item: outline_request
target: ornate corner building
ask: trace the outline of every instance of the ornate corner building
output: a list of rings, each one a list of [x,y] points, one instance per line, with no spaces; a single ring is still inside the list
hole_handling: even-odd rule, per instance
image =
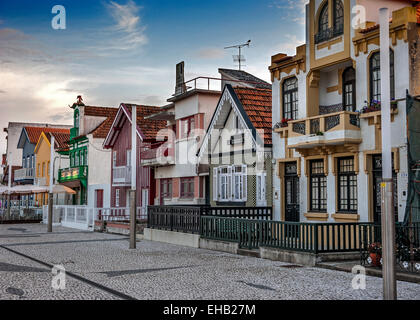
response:
[[[420,8],[417,1],[311,0],[306,6],[306,43],[296,48],[296,56],[288,56],[282,53],[273,56],[269,69],[272,77],[272,93],[273,157],[276,161],[276,167],[273,171],[273,203],[275,218],[284,221],[355,222],[380,222],[381,140],[380,78],[379,8],[386,6],[390,7],[390,18],[391,110],[391,120],[394,182],[394,203],[396,216],[400,222],[404,217],[407,192],[407,147],[406,100],[407,92],[415,97],[420,94],[419,76],[420,56],[416,50],[420,40],[419,14]],[[357,18],[361,8],[365,8],[366,21],[362,23]]]

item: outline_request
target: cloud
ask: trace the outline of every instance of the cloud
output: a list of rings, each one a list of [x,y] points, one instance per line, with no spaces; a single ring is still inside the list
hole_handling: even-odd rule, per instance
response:
[[[110,14],[113,18],[116,24],[113,28],[116,31],[125,34],[121,40],[125,45],[120,47],[120,49],[130,49],[137,46],[146,44],[149,41],[145,34],[145,27],[141,25],[141,19],[139,13],[142,8],[136,5],[136,3],[130,0],[124,5],[118,3],[114,1],[110,1],[106,6]]]
[[[0,94],[4,94],[8,92],[5,91],[0,89]]]
[[[309,2],[309,0],[288,0],[286,1],[275,1],[269,4],[268,7],[272,8],[276,8],[282,10],[282,11],[287,13],[287,18],[294,22],[304,25],[306,16],[305,11],[306,6]]]
[[[223,49],[215,48],[204,48],[198,51],[197,50],[196,56],[200,58],[207,59],[220,59],[224,57],[225,56],[225,52]]]

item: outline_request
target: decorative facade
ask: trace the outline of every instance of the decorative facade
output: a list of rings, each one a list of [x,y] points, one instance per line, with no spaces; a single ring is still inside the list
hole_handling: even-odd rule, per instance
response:
[[[272,94],[271,89],[262,89],[233,86],[226,84],[212,118],[199,153],[199,161],[201,166],[208,166],[210,174],[210,203],[212,207],[227,206],[263,207],[272,205],[272,164],[271,149],[272,145],[271,136],[271,102]]]
[[[90,106],[85,106],[79,96],[78,101],[71,106],[74,113],[74,124],[70,131],[69,152],[69,167],[60,168],[58,176],[58,182],[75,190],[77,194],[72,196],[72,204],[77,205],[87,205],[93,207],[95,203],[95,197],[100,189],[104,195],[103,203],[105,207],[110,207],[110,196],[111,155],[111,151],[102,149],[103,142],[109,131],[119,108]]]
[[[132,104],[121,104],[108,134],[104,142],[104,148],[112,150],[111,169],[111,177],[110,181],[111,187],[111,207],[129,207],[129,191],[131,188],[131,178],[132,168],[131,159],[132,145],[131,141],[132,119]],[[137,150],[136,177],[137,207],[141,207],[144,216],[148,205],[153,202],[156,196],[155,191],[155,184],[154,171],[153,167],[147,166],[141,166],[141,161],[144,149],[150,149],[150,146],[163,143],[158,139],[162,134],[160,131],[166,128],[166,121],[157,121],[144,119],[150,115],[159,112],[161,108],[150,106],[136,105],[137,113]],[[103,203],[96,203],[96,207],[102,207]],[[102,196],[98,195],[96,199],[101,202]]]
[[[390,35],[391,93],[392,99],[391,121],[394,180],[394,203],[396,216],[400,222],[404,217],[407,190],[406,111],[406,92],[418,96],[420,88],[415,82],[418,77],[419,58],[413,59],[411,51],[412,44],[419,39],[419,26],[413,1],[311,0],[306,6],[306,43],[296,48],[296,56],[281,54],[273,55],[270,68],[273,86],[273,156],[276,162],[273,178],[274,195],[273,200],[275,218],[283,221],[380,222],[381,140],[380,77],[378,11],[380,7],[391,5]],[[353,11],[355,5],[365,5],[367,14],[367,22],[352,27]]]

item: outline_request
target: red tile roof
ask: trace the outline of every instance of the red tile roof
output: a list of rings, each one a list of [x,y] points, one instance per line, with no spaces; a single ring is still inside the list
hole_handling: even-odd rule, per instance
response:
[[[107,118],[103,122],[90,132],[94,138],[106,138],[107,135],[111,127],[119,108],[111,107],[84,106],[84,116],[91,116],[102,117]]]
[[[68,143],[70,139],[70,130],[66,130],[68,131],[65,133],[58,132],[54,132],[50,133],[51,132],[45,133],[45,134],[49,142],[50,140],[51,142],[51,135],[53,135],[55,140],[56,145],[58,150],[63,151],[67,151],[69,150],[69,146]]]
[[[264,130],[264,144],[272,144],[272,89],[259,89],[239,87],[235,87],[234,90],[242,105],[250,120],[256,129],[260,129]]]
[[[27,134],[28,138],[30,142],[31,143],[36,145],[42,132],[49,133],[60,133],[64,134],[69,133],[69,129],[62,128],[46,127],[32,127],[28,126],[24,128]]]
[[[144,135],[146,139],[152,139],[152,140],[156,139],[159,131],[167,127],[167,122],[164,120],[149,120],[144,118],[148,116],[162,111],[161,107],[151,106],[139,105],[135,105],[137,108],[137,125],[141,131]],[[131,108],[132,104],[124,104],[128,109],[131,113]]]

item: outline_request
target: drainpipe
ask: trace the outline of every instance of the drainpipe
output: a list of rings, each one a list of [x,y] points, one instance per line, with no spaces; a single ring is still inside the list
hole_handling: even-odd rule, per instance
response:
[[[137,149],[136,130],[137,124],[136,120],[137,116],[136,106],[132,105],[132,121],[131,142],[132,146],[131,155],[131,179],[130,202],[130,244],[129,249],[136,249],[136,175],[137,161],[136,157]]]
[[[390,78],[389,19],[388,7],[379,9],[380,23],[380,60],[381,82],[381,124],[382,146],[382,172],[381,195],[381,227],[383,254],[382,253],[383,265],[382,269],[383,277],[383,296],[384,300],[396,300],[396,287],[395,266],[396,262],[395,251],[395,221],[393,199],[392,159],[391,146],[391,139]]]

